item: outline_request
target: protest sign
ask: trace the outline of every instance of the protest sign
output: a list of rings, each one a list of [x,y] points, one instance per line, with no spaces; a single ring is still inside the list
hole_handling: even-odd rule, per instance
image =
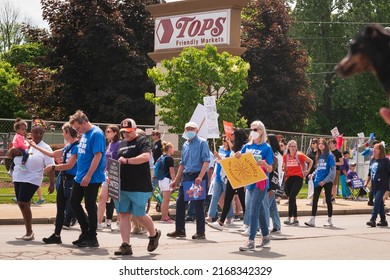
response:
[[[109,197],[110,197],[115,200],[119,200],[120,194],[120,165],[119,161],[110,158],[108,160],[107,175],[109,180],[108,189],[109,193]]]
[[[252,153],[244,153],[240,158],[232,157],[220,160],[220,163],[229,181],[234,189],[242,187],[261,181],[266,180],[268,177],[258,165]]]
[[[199,186],[196,186],[194,181],[189,181],[183,182],[183,186],[184,198],[185,201],[202,200],[206,198],[207,187],[206,189],[206,182],[204,179]]]
[[[216,103],[216,97],[214,96],[208,96],[203,98],[204,102],[205,112],[205,116],[207,132],[207,138],[210,139],[214,139],[219,138],[220,134],[219,132],[218,117]]]
[[[224,130],[225,134],[229,139],[234,132],[233,123],[225,121],[223,121]]]
[[[331,132],[333,138],[338,138],[336,137],[340,136],[340,133],[337,127],[336,127],[332,129]]]

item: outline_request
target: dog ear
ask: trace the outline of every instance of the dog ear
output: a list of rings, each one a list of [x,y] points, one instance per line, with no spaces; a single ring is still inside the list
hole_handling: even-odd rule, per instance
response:
[[[383,26],[377,25],[368,25],[366,28],[366,34],[369,38],[374,39],[390,38],[390,33],[389,31],[384,29]]]

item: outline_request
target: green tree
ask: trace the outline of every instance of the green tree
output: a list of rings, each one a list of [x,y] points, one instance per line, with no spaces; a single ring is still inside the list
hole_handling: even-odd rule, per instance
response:
[[[207,45],[201,50],[194,48],[185,48],[179,56],[168,60],[163,60],[161,63],[163,69],[156,68],[148,69],[148,74],[159,88],[168,94],[161,97],[155,97],[153,93],[147,93],[145,98],[160,107],[158,114],[161,118],[162,122],[171,127],[170,131],[176,133],[181,133],[184,125],[191,117],[198,103],[203,104],[203,97],[212,95],[216,96],[217,109],[220,123],[224,120],[232,122],[240,126],[245,126],[246,120],[239,115],[238,111],[242,97],[242,92],[247,89],[247,84],[246,80],[248,73],[249,65],[241,58],[237,56],[233,56],[226,52],[219,54],[215,46]]]
[[[16,69],[9,63],[4,61],[0,60],[0,118],[13,118],[19,115],[18,112],[22,109],[20,103],[17,99],[15,93],[22,80]]]
[[[50,68],[57,70],[54,79],[57,85],[55,96],[60,98],[64,118],[78,109],[82,109],[93,121],[112,122],[117,122],[126,117],[132,116],[138,123],[152,123],[154,109],[152,105],[144,99],[144,93],[153,90],[152,84],[145,71],[155,64],[146,54],[153,50],[153,36],[154,24],[145,7],[146,4],[155,3],[155,0],[93,0],[89,1],[79,0],[67,0],[63,1],[49,0],[42,0],[43,16],[49,23],[51,34],[48,38],[37,35],[51,51],[47,57]]]
[[[260,119],[270,128],[288,130],[302,130],[310,114],[314,110],[313,93],[308,90],[309,82],[304,71],[308,65],[308,57],[305,51],[301,50],[299,42],[290,38],[288,33],[291,25],[291,19],[288,13],[288,8],[283,0],[253,0],[243,9],[242,31],[242,45],[248,49],[242,57],[251,64],[251,68],[249,72],[248,89],[244,94],[243,105],[240,111],[244,116],[250,120]]]
[[[347,53],[349,40],[354,37],[358,30],[368,23],[373,22],[388,22],[388,16],[390,12],[388,1],[384,0],[367,1],[363,0],[324,0],[320,6],[316,0],[297,0],[292,15],[294,19],[294,23],[291,36],[300,40],[304,49],[306,49],[311,59],[311,63],[308,73],[311,83],[311,90],[315,93],[317,110],[311,114],[306,130],[315,133],[327,133],[336,125],[343,134],[352,135],[362,131],[366,133],[374,132],[381,138],[390,137],[390,133],[387,126],[381,120],[378,113],[379,106],[386,106],[386,98],[374,77],[368,74],[360,75],[346,80],[338,78],[334,71],[334,67]]]

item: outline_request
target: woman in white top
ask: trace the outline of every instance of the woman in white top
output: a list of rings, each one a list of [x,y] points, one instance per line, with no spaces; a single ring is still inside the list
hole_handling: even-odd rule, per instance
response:
[[[14,171],[12,176],[18,205],[21,211],[26,229],[25,235],[15,238],[19,240],[29,241],[34,239],[34,234],[32,228],[32,223],[31,200],[36,191],[42,183],[43,177],[43,171],[46,166],[55,164],[53,158],[48,157],[33,147],[30,147],[28,151],[30,155],[28,160],[25,165],[26,170],[21,170],[22,157],[15,157],[14,161],[15,163]],[[45,126],[43,122],[39,121],[34,124],[31,132],[33,140],[37,146],[49,151],[53,151],[48,145],[42,141],[45,130]],[[49,177],[50,181],[49,189],[49,193],[54,192],[54,173],[51,173]]]

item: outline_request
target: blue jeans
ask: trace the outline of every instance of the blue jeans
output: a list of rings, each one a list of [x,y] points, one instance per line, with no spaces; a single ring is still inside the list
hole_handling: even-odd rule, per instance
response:
[[[273,225],[273,229],[281,229],[281,225],[280,218],[278,211],[277,206],[275,195],[275,192],[271,192],[273,193],[269,199],[269,206],[270,216],[272,220]]]
[[[247,210],[244,214],[244,219],[243,224],[246,225],[250,225],[250,214],[251,200],[252,192],[247,190],[246,188],[245,195],[245,206]]]
[[[219,200],[221,196],[226,190],[226,184],[222,182],[220,182],[214,181],[213,183],[214,187],[210,205],[209,207],[208,214],[209,217],[216,218],[218,215],[218,210],[217,212],[218,204]],[[234,216],[233,207],[233,202],[228,213],[227,218],[231,218]]]
[[[268,192],[266,192],[266,194],[263,199],[263,202],[260,208],[259,217],[259,225],[263,225],[261,228],[262,237],[268,235],[269,231],[265,232],[262,230],[265,228],[269,229],[270,210],[269,205],[269,201]]]
[[[185,207],[188,203],[188,201],[185,201],[184,198],[183,186],[181,185],[179,189],[179,192],[176,204],[176,221],[175,223],[176,227],[176,231],[185,232]],[[197,232],[195,233],[202,234],[205,232],[205,221],[204,204],[204,200],[191,201],[195,208],[196,224]],[[183,174],[183,181],[194,181],[198,177],[199,173],[191,173],[191,175],[187,174]],[[207,180],[207,172],[202,180]]]
[[[250,233],[249,240],[254,240],[255,238],[259,223],[260,216],[263,216],[260,223],[260,228],[263,236],[268,236],[269,234],[268,223],[265,222],[266,218],[265,219],[264,202],[263,204],[264,199],[267,194],[267,190],[261,190],[257,188],[255,188],[251,190],[246,190],[250,192],[251,192],[251,199],[249,211],[250,213]]]
[[[341,174],[340,177],[340,181],[342,189],[342,196],[343,198],[347,198],[347,197],[351,196],[351,193],[347,184],[346,177],[344,174]]]
[[[374,207],[373,207],[371,220],[376,220],[378,215],[378,213],[381,219],[382,220],[386,220],[386,216],[385,214],[383,198],[385,191],[383,190],[375,190],[373,191],[374,197]]]

